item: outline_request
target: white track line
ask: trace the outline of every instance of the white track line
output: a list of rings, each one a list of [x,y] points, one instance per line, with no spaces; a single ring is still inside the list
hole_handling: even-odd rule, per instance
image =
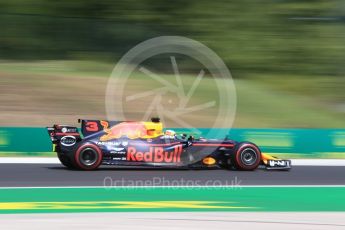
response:
[[[49,157],[0,157],[0,163],[4,163],[8,164],[12,163],[25,164],[60,164],[59,160],[57,158]],[[345,166],[345,159],[292,159],[292,166]]]
[[[60,164],[60,162],[58,158],[52,157],[0,157],[0,163],[11,164],[11,163],[22,164]]]
[[[52,186],[48,187],[46,186],[28,187],[24,186],[20,187],[0,187],[0,190],[27,189],[58,189],[97,189],[101,188],[109,191],[115,189],[155,189],[159,188],[170,189],[211,189],[228,189],[239,190],[245,188],[321,188],[319,187],[326,188],[345,188],[345,185],[340,185],[342,184],[336,185],[296,185],[292,184],[290,185],[241,185],[236,187],[230,185],[202,186],[204,185],[196,186],[140,186],[116,186],[112,187],[98,186]]]
[[[276,230],[303,230],[307,229],[320,230],[343,230],[345,226],[344,212],[213,212],[215,211],[207,212],[153,212],[124,212],[102,213],[63,213],[59,214],[55,213],[33,214],[7,214],[2,216],[0,223],[2,229],[20,230],[24,229],[33,230],[41,229],[58,230],[62,229],[69,230],[108,229],[135,230],[139,229],[144,230],[160,229],[179,230],[199,230],[220,229],[232,229],[251,230],[255,229]]]
[[[291,230],[289,229],[300,230],[310,229],[317,230],[343,230],[345,225],[344,212],[251,212],[159,212],[132,212],[128,213],[124,212],[106,213],[64,213],[58,214],[54,213],[46,214],[12,214],[4,216],[0,220],[0,224],[3,229],[19,230],[24,229],[32,230],[41,229],[59,230],[62,229],[84,230],[91,229],[118,229],[129,230],[136,229],[147,230],[158,229],[181,230],[185,229],[192,230],[206,230],[218,228],[221,229],[232,229],[251,230],[255,229],[276,230]]]
[[[345,159],[293,159],[292,162],[292,166],[345,166]]]

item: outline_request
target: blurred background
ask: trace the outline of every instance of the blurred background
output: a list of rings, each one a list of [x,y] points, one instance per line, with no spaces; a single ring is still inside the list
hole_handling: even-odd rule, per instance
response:
[[[104,98],[107,81],[116,62],[131,48],[144,40],[158,36],[169,35],[185,36],[200,41],[215,51],[224,61],[231,71],[236,84],[238,100],[235,127],[300,128],[345,128],[345,2],[340,0],[259,0],[255,1],[243,0],[234,1],[218,0],[213,1],[191,0],[160,1],[156,0],[73,0],[16,0],[6,1],[0,0],[0,126],[46,126],[56,122],[74,124],[78,118],[105,118]],[[188,73],[184,78],[194,78],[200,69],[191,62],[184,62],[181,72]],[[151,63],[157,72],[162,72],[171,67],[158,60]],[[212,113],[203,119],[212,121]],[[208,94],[217,93],[209,89]],[[138,105],[137,110],[145,109]]]

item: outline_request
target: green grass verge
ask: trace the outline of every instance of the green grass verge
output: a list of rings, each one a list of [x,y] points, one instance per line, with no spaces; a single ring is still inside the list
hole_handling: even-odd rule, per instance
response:
[[[56,157],[56,153],[52,152],[0,152],[0,157]]]
[[[13,189],[9,188],[0,190],[0,213],[45,213],[68,212],[113,212],[119,211],[123,212],[140,211],[234,211],[266,211],[286,211],[306,211],[310,212],[327,211],[345,211],[345,187],[243,187],[239,186],[218,188],[203,187],[171,188],[108,188],[51,188]]]

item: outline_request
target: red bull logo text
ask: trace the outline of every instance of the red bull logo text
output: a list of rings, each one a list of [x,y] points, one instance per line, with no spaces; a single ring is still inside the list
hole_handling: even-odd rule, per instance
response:
[[[175,145],[172,151],[165,151],[163,147],[149,147],[149,150],[146,152],[142,152],[138,151],[135,147],[130,146],[129,148],[128,146],[127,157],[127,161],[149,162],[158,163],[176,163],[181,162],[182,145]]]

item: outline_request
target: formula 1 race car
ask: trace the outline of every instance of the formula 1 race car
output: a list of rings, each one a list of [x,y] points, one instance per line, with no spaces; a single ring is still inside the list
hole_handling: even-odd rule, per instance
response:
[[[261,153],[259,147],[252,143],[248,142],[238,142],[231,140],[209,140],[201,137],[196,139],[191,135],[184,134],[178,135],[172,130],[163,131],[163,125],[158,118],[152,118],[150,122],[118,121],[90,120],[78,120],[81,125],[81,134],[76,127],[64,125],[56,125],[47,128],[54,147],[54,150],[62,164],[68,168],[74,169],[89,170],[97,169],[100,165],[143,166],[173,168],[225,168],[243,170],[253,170],[262,165],[269,169],[289,170],[291,166],[290,160],[284,160],[265,154]]]

